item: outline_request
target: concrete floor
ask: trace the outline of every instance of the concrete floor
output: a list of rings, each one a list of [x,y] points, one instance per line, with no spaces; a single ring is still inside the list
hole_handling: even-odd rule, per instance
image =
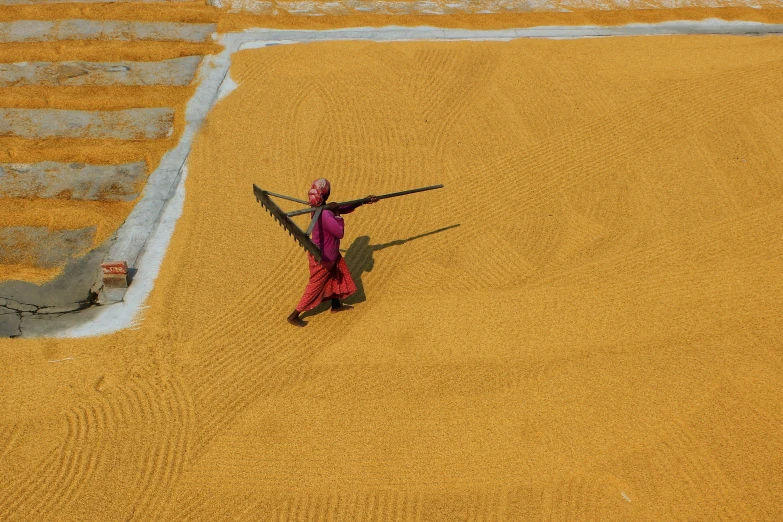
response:
[[[34,337],[53,334],[68,324],[85,321],[92,314],[76,313],[95,305],[95,295],[90,291],[99,274],[101,262],[108,249],[107,243],[84,256],[70,260],[59,277],[43,285],[38,285],[21,281],[9,281],[0,283],[0,337]]]

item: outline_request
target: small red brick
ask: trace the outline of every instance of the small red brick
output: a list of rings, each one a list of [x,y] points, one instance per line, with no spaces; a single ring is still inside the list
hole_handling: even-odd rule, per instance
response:
[[[127,263],[124,261],[119,262],[115,262],[105,263],[101,264],[103,274],[120,274],[127,275],[128,271]]]

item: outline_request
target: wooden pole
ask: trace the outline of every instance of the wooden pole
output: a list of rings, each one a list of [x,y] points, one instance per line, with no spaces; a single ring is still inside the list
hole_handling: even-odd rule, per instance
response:
[[[413,189],[376,196],[378,200],[401,196],[410,194],[420,192],[443,188],[444,184],[435,185],[426,187]],[[286,213],[290,217],[300,215],[326,208],[326,205],[316,207],[311,207],[307,209],[303,209]],[[338,203],[337,206],[345,206],[367,202],[367,198],[353,200]]]

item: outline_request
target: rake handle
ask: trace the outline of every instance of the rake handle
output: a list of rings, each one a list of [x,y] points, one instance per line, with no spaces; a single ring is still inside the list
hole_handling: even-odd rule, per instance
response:
[[[405,195],[420,192],[443,188],[443,184],[436,185],[413,189],[376,196],[378,200],[391,198]],[[288,216],[294,216],[309,213],[321,208],[326,208],[326,205],[319,207],[312,207],[308,209],[304,209],[288,213]],[[368,198],[359,199],[338,203],[338,206],[347,206],[366,202]]]

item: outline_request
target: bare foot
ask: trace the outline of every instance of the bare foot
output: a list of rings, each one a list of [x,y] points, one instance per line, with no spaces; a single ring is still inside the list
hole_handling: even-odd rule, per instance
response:
[[[331,312],[333,313],[350,310],[354,308],[353,306],[344,304],[340,304],[342,305],[338,308],[331,308]]]
[[[298,317],[289,317],[288,316],[287,321],[291,324],[298,327],[305,327],[307,324],[307,322],[303,320]]]

